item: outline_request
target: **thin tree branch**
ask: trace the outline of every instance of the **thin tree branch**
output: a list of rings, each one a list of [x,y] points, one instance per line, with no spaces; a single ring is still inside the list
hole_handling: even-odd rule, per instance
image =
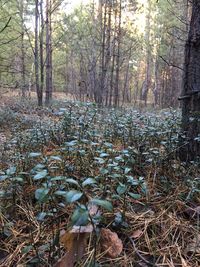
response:
[[[168,62],[168,61],[161,56],[158,56],[169,66],[174,67],[181,70],[182,71],[184,71],[184,69],[178,66]]]
[[[8,26],[10,22],[12,17],[10,17],[5,25],[0,31],[1,34]]]

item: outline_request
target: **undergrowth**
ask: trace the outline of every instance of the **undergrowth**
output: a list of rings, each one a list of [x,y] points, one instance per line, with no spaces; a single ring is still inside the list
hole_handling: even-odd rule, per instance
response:
[[[89,243],[87,253],[83,259],[77,266],[148,266],[147,262],[153,266],[187,266],[200,266],[200,247],[197,243],[196,249],[191,247],[199,233],[199,212],[192,216],[187,212],[188,208],[195,208],[199,202],[200,183],[198,162],[182,163],[178,160],[177,154],[179,142],[180,113],[174,110],[165,110],[158,112],[147,112],[143,113],[130,109],[102,109],[93,104],[87,103],[75,103],[65,102],[62,109],[55,106],[44,111],[45,117],[38,120],[20,130],[21,121],[14,136],[7,145],[8,151],[3,152],[3,157],[7,158],[6,165],[2,166],[0,180],[0,199],[1,203],[0,214],[1,229],[0,236],[0,266],[53,266],[64,253],[60,238],[61,230],[68,229],[74,225],[81,226],[92,224],[98,237],[98,229],[107,227],[117,233],[122,240],[124,247],[123,252],[118,258],[112,259],[107,258],[100,250],[98,240],[93,234]],[[100,212],[94,216],[90,216],[89,209],[90,205],[96,205]],[[132,243],[131,237],[137,229],[143,234]]]

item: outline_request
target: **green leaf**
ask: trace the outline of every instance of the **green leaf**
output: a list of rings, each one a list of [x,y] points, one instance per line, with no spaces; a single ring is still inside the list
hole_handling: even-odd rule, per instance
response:
[[[39,221],[43,221],[47,214],[46,212],[40,212],[37,216],[37,220]]]
[[[104,164],[105,163],[105,159],[104,161],[103,159],[99,157],[95,157],[95,161],[96,159],[99,164]]]
[[[48,243],[43,245],[42,245],[38,247],[39,254],[42,252],[43,253],[48,250],[48,252],[50,248],[50,244]],[[59,230],[58,233],[60,233]]]
[[[91,178],[87,178],[82,184],[83,187],[89,185],[97,183],[95,179]]]
[[[123,215],[119,212],[117,212],[115,216],[115,219],[114,220],[116,225],[120,225],[123,221]]]
[[[86,155],[86,151],[84,150],[80,150],[77,152],[79,152],[81,156],[85,156]]]
[[[65,177],[61,176],[55,176],[57,177],[53,177],[52,176],[51,181],[60,181],[65,180]]]
[[[50,159],[58,161],[62,161],[62,158],[59,156],[50,156]]]
[[[91,202],[90,203],[94,204],[95,205],[100,206],[104,208],[109,211],[112,211],[113,209],[112,203],[110,201],[98,199],[93,199],[89,201]]]
[[[13,176],[12,181],[23,182],[25,180],[21,177],[14,177]]]
[[[74,179],[73,178],[70,178],[65,180],[67,183],[74,184],[78,186],[79,186],[78,182]]]
[[[121,175],[116,173],[114,173],[110,175],[110,177],[116,179],[117,178],[121,178]]]
[[[29,246],[24,246],[26,247],[22,248],[22,252],[21,250],[22,254],[27,254],[29,251],[33,249],[33,246],[31,245],[27,245]]]
[[[14,166],[10,167],[10,168],[6,170],[6,174],[8,175],[12,175],[15,174],[16,170],[16,168],[17,167]]]
[[[6,180],[9,176],[7,175],[3,175],[1,176],[0,177],[0,181],[2,181]]]
[[[128,192],[129,196],[133,197],[132,198],[136,199],[136,200],[141,198],[141,195],[139,194],[137,194],[129,192],[129,194]]]
[[[100,171],[101,174],[104,175],[109,173],[109,170],[104,168],[101,168]]]
[[[120,195],[124,194],[126,192],[127,188],[127,186],[123,184],[120,183],[118,187],[117,188],[117,193]]]
[[[78,207],[74,212],[71,218],[72,222],[73,225],[80,226],[84,226],[88,224],[89,214],[89,213],[86,209]]]
[[[3,190],[0,190],[0,198],[4,197],[6,194],[7,193]]]
[[[105,142],[104,145],[110,148],[114,147],[113,146],[113,144],[111,143]]]
[[[126,176],[127,178],[127,182],[133,186],[138,186],[140,182],[136,179],[135,179],[131,176]]]
[[[59,110],[63,112],[66,112],[68,110],[65,108],[60,108]]]
[[[38,201],[42,202],[45,201],[46,198],[49,192],[49,189],[44,188],[40,188],[36,190],[35,193],[35,197]]]
[[[120,198],[119,194],[112,194],[112,199],[120,199]]]
[[[35,180],[39,180],[46,177],[48,173],[47,174],[47,170],[42,170],[42,171],[37,173],[33,178]]]
[[[30,154],[29,152],[29,157],[33,157],[31,158],[38,157],[39,157],[43,154],[40,152],[31,152]]]
[[[114,160],[119,161],[123,161],[123,157],[122,156],[118,156],[114,158],[116,159]]]
[[[55,195],[62,196],[66,196],[66,191],[64,191],[58,190],[54,192]]]
[[[128,174],[131,170],[131,168],[127,168],[126,166],[125,170],[125,174]]]
[[[142,183],[141,187],[142,193],[147,194],[148,193],[148,189],[146,183]]]
[[[75,146],[77,144],[77,140],[74,140],[72,141],[64,143],[69,147],[72,146]]]
[[[34,168],[34,170],[40,170],[45,168],[46,166],[43,164],[39,164],[41,163],[37,164]]]
[[[66,198],[66,200],[68,203],[72,203],[78,200],[82,197],[83,193],[75,190],[70,190],[72,191],[68,191],[65,196]]]
[[[106,153],[101,153],[100,156],[100,158],[107,157],[110,155]]]

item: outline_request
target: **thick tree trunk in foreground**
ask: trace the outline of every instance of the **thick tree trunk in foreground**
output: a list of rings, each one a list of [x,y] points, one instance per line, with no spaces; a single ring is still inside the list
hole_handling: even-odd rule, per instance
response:
[[[200,0],[193,0],[192,12],[192,16],[190,24],[190,28],[187,43],[186,41],[185,52],[184,77],[183,78],[183,90],[182,95],[179,99],[183,101],[182,106],[182,130],[185,132],[187,140],[187,144],[182,147],[180,151],[180,156],[181,160],[185,161],[189,161],[194,160],[200,155],[200,140],[197,139],[200,138]]]

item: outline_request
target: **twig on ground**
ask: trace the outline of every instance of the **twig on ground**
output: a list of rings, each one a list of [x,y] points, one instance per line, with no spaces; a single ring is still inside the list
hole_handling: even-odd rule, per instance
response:
[[[154,263],[152,263],[144,258],[140,253],[135,244],[134,240],[130,237],[128,237],[131,243],[132,244],[135,251],[135,252],[140,259],[148,265],[156,267],[158,267],[158,265]]]

